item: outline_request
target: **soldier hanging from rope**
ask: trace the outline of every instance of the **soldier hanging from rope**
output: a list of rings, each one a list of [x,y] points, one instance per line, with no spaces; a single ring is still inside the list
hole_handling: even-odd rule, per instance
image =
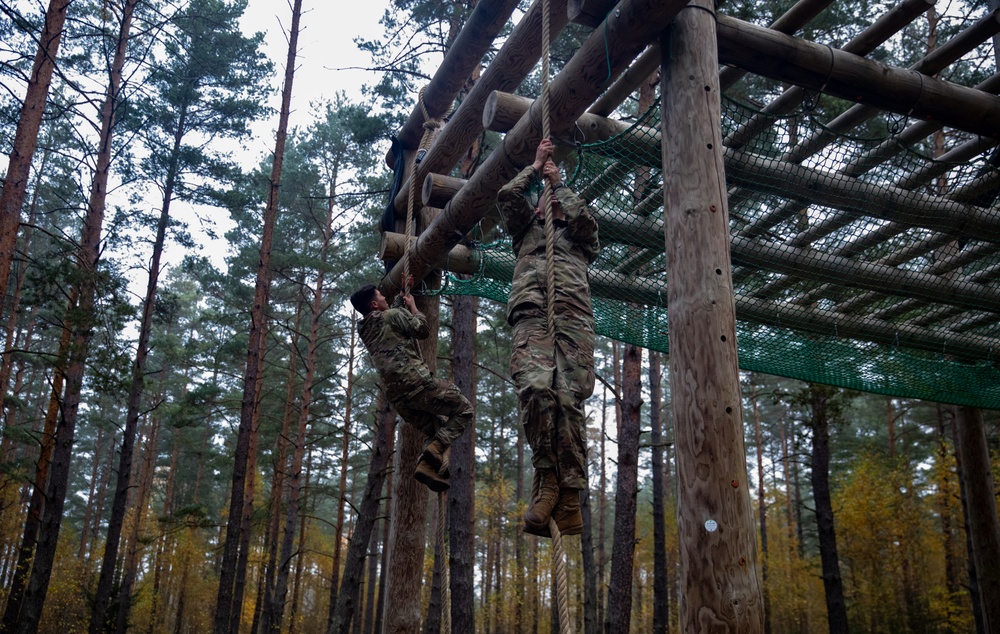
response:
[[[427,319],[417,308],[413,298],[408,291],[400,295],[402,307],[388,307],[385,297],[371,284],[360,287],[351,296],[352,305],[364,316],[359,325],[359,333],[383,382],[387,396],[396,413],[426,436],[425,446],[413,476],[433,491],[442,492],[449,488],[449,464],[450,446],[473,421],[474,411],[472,405],[452,382],[434,378],[421,355],[415,339],[425,339],[430,333]],[[412,277],[408,277],[407,290],[412,286]]]
[[[583,525],[579,494],[587,485],[584,400],[594,392],[594,321],[589,288],[588,266],[599,254],[598,226],[585,202],[561,182],[559,169],[552,160],[553,143],[543,138],[537,147],[535,161],[498,192],[498,204],[513,240],[516,261],[512,290],[508,302],[508,322],[515,328],[510,369],[519,397],[520,419],[531,447],[534,472],[530,504],[524,515],[524,532],[550,537],[549,521],[552,517],[562,535],[581,534]],[[554,300],[551,328],[547,322],[546,241],[544,215],[550,189],[552,196]],[[540,197],[536,195],[540,178],[549,183]]]

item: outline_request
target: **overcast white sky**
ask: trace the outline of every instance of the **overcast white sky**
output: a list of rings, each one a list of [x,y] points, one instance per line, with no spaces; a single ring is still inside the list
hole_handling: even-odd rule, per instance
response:
[[[381,34],[380,20],[391,0],[350,0],[350,9],[344,11],[345,0],[303,0],[303,12],[292,95],[292,107],[289,123],[290,128],[307,126],[313,112],[310,104],[333,98],[338,91],[344,91],[349,98],[361,100],[361,84],[374,82],[377,78],[364,70],[340,70],[349,68],[362,69],[370,64],[368,54],[360,51],[354,42],[355,37],[361,35],[369,39]],[[241,25],[245,33],[265,32],[265,52],[274,64],[274,90],[270,104],[276,113],[280,105],[280,91],[287,54],[287,33],[291,20],[291,4],[285,0],[250,0]],[[203,215],[221,238],[213,240],[201,231],[193,208],[185,204],[175,205],[173,216],[187,222],[199,245],[201,254],[209,257],[215,266],[223,268],[228,244],[221,237],[232,223],[227,211],[219,209],[201,209]],[[277,115],[254,123],[254,135],[235,156],[245,168],[253,167],[274,150]],[[164,259],[170,265],[178,264],[187,251],[170,245]],[[145,287],[145,273],[136,277],[136,293]]]
[[[360,99],[360,85],[375,82],[373,75],[360,70],[338,70],[352,67],[363,68],[370,63],[367,53],[358,50],[353,39],[359,35],[372,39],[381,33],[380,19],[389,5],[389,0],[304,0],[297,59],[297,68],[293,84],[292,109],[289,126],[304,126],[309,120],[311,103],[324,99],[332,99],[336,91],[345,91],[351,98]],[[276,84],[279,88],[287,54],[286,34],[291,20],[291,5],[285,0],[250,0],[242,24],[246,32],[265,31],[265,51],[275,65]],[[249,148],[257,157],[273,149],[276,117],[259,127],[260,133]],[[273,105],[276,109],[280,104],[280,95],[275,94]]]

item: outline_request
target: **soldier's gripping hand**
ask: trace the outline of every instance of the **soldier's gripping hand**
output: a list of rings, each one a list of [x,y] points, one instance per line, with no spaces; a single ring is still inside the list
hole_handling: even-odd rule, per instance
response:
[[[550,160],[553,154],[554,148],[553,142],[547,138],[542,138],[538,145],[533,166],[537,172],[541,172],[546,162]]]

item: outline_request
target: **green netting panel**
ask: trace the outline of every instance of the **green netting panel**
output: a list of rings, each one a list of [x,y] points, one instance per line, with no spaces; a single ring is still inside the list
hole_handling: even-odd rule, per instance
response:
[[[1000,338],[1000,289],[994,279],[1000,274],[1000,211],[996,199],[1000,175],[988,159],[989,145],[965,163],[944,163],[931,160],[924,149],[905,142],[909,122],[902,118],[875,118],[865,126],[865,138],[835,134],[821,125],[807,107],[783,118],[765,117],[758,110],[724,99],[722,128],[725,145],[740,368],[864,391],[995,409],[1000,408],[1000,375],[992,347]],[[601,226],[602,254],[590,271],[596,323],[599,334],[668,353],[663,217],[658,105],[648,110],[635,124],[609,141],[587,145],[563,168],[573,175],[569,184],[588,201]],[[479,248],[480,272],[468,280],[450,279],[443,293],[473,295],[506,302],[514,260],[508,240]],[[978,223],[956,231],[958,219],[971,210],[980,214]]]

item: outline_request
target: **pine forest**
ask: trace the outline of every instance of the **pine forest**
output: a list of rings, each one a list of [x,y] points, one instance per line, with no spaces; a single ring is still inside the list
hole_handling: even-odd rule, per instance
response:
[[[595,391],[585,402],[588,482],[582,498],[583,534],[554,541],[521,530],[532,492],[532,464],[510,368],[513,342],[505,301],[461,291],[464,272],[427,276],[413,291],[433,330],[420,346],[435,376],[452,380],[474,405],[476,423],[451,447],[449,492],[430,492],[412,478],[411,427],[396,416],[359,332],[359,315],[348,300],[357,287],[389,278],[379,229],[403,232],[391,206],[402,176],[386,157],[431,78],[479,5],[506,6],[493,41],[458,85],[453,107],[461,105],[530,4],[527,0],[387,0],[381,21],[362,28],[352,44],[368,57],[364,86],[336,89],[335,61],[326,61],[331,92],[321,101],[295,102],[300,32],[321,31],[307,0],[271,3],[284,53],[268,55],[263,33],[241,29],[249,0],[0,0],[0,144],[9,160],[0,200],[0,392],[0,633],[148,633],[628,633],[707,632],[949,634],[997,632],[989,605],[1000,605],[1000,571],[977,570],[971,524],[983,521],[995,547],[1000,540],[995,487],[1000,478],[1000,414],[995,410],[828,385],[743,368],[738,375],[744,474],[731,485],[750,499],[757,560],[743,570],[756,585],[763,629],[728,629],[722,615],[694,630],[681,616],[698,596],[686,571],[709,563],[685,560],[678,499],[687,479],[675,434],[677,366],[672,355],[599,333],[594,358]],[[872,54],[880,63],[905,69],[974,22],[993,16],[993,35],[941,75],[971,86],[997,74],[998,3],[938,0]],[[824,2],[801,36],[838,49],[898,4],[888,0]],[[803,1],[717,0],[713,10],[764,27]],[[450,176],[469,180],[492,153],[506,151],[501,132],[485,128],[462,151]],[[667,81],[654,75],[607,116],[632,125],[649,110]],[[565,66],[595,28],[570,22],[550,48],[552,75]],[[749,75],[726,94],[760,108],[783,89]],[[534,100],[548,72],[536,65],[513,93]],[[986,461],[967,465],[963,433],[985,438]],[[923,141],[936,157],[967,139],[942,133]],[[830,120],[853,104],[825,98],[818,107]],[[501,235],[503,227],[483,225],[470,248]],[[880,133],[875,119],[851,134]]]

